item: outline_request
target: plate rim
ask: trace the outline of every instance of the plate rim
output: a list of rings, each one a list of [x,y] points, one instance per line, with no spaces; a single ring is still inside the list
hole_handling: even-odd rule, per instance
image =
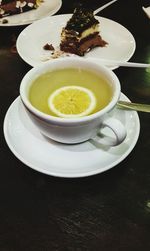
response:
[[[92,171],[88,171],[84,173],[79,174],[81,173],[74,174],[76,173],[70,174],[72,173],[67,174],[62,172],[49,172],[48,170],[40,168],[38,168],[34,165],[24,158],[23,158],[21,154],[16,151],[14,147],[11,143],[9,137],[7,133],[8,123],[9,114],[13,108],[14,104],[18,102],[18,106],[20,101],[20,96],[18,96],[11,104],[8,109],[5,115],[3,126],[3,129],[4,137],[8,147],[15,156],[18,159],[24,164],[34,170],[47,175],[62,178],[80,178],[87,177],[99,174],[109,170],[117,165],[121,162],[131,153],[137,142],[139,137],[140,131],[140,122],[138,114],[136,111],[129,111],[133,113],[134,113],[134,119],[136,122],[136,133],[134,134],[134,138],[132,139],[132,143],[125,152],[125,153],[112,163],[108,165],[104,168],[102,169],[101,167],[101,170],[97,168],[96,169]],[[125,99],[129,101],[129,99],[125,94],[121,93]]]
[[[42,22],[46,21],[50,21],[48,20],[52,19],[62,18],[69,17],[67,18],[71,17],[72,14],[59,14],[57,15],[46,17],[36,21],[28,26],[23,30],[22,30],[17,39],[16,43],[16,47],[19,55],[22,59],[22,60],[28,64],[32,67],[35,67],[40,64],[44,64],[45,62],[44,60],[43,62],[41,61],[40,63],[38,62],[34,64],[33,61],[34,60],[27,59],[29,58],[25,56],[27,55],[22,54],[21,47],[20,45],[22,40],[25,35],[25,32],[31,29],[32,26],[37,25]],[[133,42],[133,46],[132,51],[129,58],[128,56],[126,60],[123,60],[123,62],[127,62],[133,55],[136,49],[136,41],[133,35],[126,27],[121,24],[120,23],[108,18],[100,16],[95,16],[98,18],[100,18],[104,20],[111,21],[109,22],[116,24],[114,25],[118,25],[128,33],[131,37]],[[119,67],[119,66],[111,67],[110,67],[111,69],[115,69]],[[88,57],[85,56],[85,57],[88,61]],[[94,59],[96,58],[94,57],[89,57]]]

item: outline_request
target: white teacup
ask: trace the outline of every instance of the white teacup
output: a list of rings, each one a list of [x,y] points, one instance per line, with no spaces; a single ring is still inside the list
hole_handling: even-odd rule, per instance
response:
[[[102,144],[113,146],[117,145],[123,142],[126,136],[126,130],[119,120],[110,116],[109,117],[109,112],[115,107],[117,103],[121,93],[120,87],[120,83],[116,75],[109,69],[101,65],[99,65],[93,62],[90,62],[82,58],[77,58],[72,57],[68,58],[65,58],[53,60],[43,64],[31,69],[24,77],[21,83],[20,88],[20,93],[21,99],[31,119],[38,128],[42,134],[51,139],[59,142],[64,143],[70,144],[79,143],[92,139]],[[37,77],[49,71],[60,69],[64,69],[65,68],[78,68],[94,72],[94,73],[103,77],[111,84],[113,91],[112,98],[108,105],[101,110],[93,114],[87,116],[75,118],[70,119],[51,116],[40,111],[35,108],[30,102],[28,96],[29,90],[32,83]],[[104,127],[108,128],[112,135],[100,136],[100,132]]]

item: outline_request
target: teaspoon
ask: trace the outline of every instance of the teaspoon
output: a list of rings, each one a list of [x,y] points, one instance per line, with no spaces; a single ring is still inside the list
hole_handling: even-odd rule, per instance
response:
[[[135,103],[124,101],[119,101],[117,104],[118,108],[127,109],[138,111],[143,112],[150,112],[150,105],[148,104]]]

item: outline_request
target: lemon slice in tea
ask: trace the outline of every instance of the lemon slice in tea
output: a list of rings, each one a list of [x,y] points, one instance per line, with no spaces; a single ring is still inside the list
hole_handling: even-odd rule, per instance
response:
[[[73,118],[82,117],[90,114],[95,109],[96,105],[96,100],[95,96],[92,91],[86,88],[79,86],[65,86],[56,90],[49,96],[48,101],[48,105],[51,110],[56,116],[64,118]]]

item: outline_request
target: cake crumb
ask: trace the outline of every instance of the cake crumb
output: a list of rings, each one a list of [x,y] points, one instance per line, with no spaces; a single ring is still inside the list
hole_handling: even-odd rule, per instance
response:
[[[64,52],[58,49],[56,50],[51,54],[51,58],[54,59],[58,58],[64,55]]]
[[[53,51],[55,50],[52,44],[50,44],[46,43],[43,47],[44,50],[48,50]]]
[[[58,48],[53,51],[48,55],[46,54],[47,55],[42,55],[41,57],[41,61],[44,61],[42,62],[46,61],[59,58],[68,57],[72,55],[70,53],[66,53],[62,51]],[[77,55],[73,55],[76,56],[77,58]]]
[[[2,24],[7,24],[8,22],[8,20],[7,19],[3,19],[2,22]]]

